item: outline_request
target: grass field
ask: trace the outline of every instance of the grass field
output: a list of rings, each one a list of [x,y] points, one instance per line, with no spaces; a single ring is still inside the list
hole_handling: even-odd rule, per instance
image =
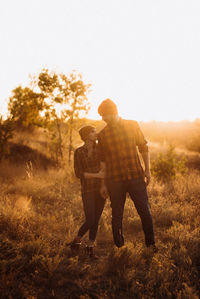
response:
[[[153,177],[152,182],[148,188],[150,204],[154,222],[156,240],[159,251],[155,254],[144,246],[144,238],[139,217],[131,200],[127,197],[124,216],[124,232],[126,243],[122,248],[118,249],[113,245],[111,226],[111,211],[108,199],[100,223],[96,246],[96,252],[99,256],[99,260],[90,260],[85,256],[84,241],[79,256],[72,256],[69,247],[65,245],[73,238],[84,218],[80,193],[79,181],[75,178],[72,166],[54,167],[44,170],[36,168],[30,163],[13,164],[8,161],[1,161],[0,178],[1,183],[0,200],[0,299],[21,299],[78,298],[82,299],[95,298],[183,298],[188,299],[199,298],[200,274],[200,215],[199,211],[200,203],[200,173],[198,169],[191,168],[182,175],[178,175],[170,181],[159,182]],[[153,156],[160,151],[159,147],[152,148]]]

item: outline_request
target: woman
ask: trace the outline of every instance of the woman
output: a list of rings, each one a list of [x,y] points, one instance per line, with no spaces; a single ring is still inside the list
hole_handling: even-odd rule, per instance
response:
[[[105,204],[105,198],[102,197],[100,193],[101,182],[105,176],[103,170],[100,170],[100,162],[98,152],[98,146],[96,143],[97,138],[97,134],[95,128],[91,126],[84,126],[79,130],[80,137],[84,141],[84,145],[76,149],[74,155],[74,168],[76,176],[80,179],[81,185],[81,191],[84,210],[85,216],[85,221],[80,227],[76,237],[75,236],[74,240],[70,243],[72,252],[77,252],[81,244],[81,240],[87,231],[89,231],[89,239],[87,247],[86,245],[86,250],[90,258],[95,258],[94,250],[93,250],[98,228],[98,224]]]

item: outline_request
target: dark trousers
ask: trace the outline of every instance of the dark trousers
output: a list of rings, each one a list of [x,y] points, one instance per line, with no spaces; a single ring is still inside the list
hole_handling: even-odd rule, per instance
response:
[[[98,191],[90,192],[83,194],[82,195],[83,204],[85,216],[85,221],[80,228],[78,234],[81,238],[89,229],[89,240],[95,241],[97,232],[98,230],[98,225],[105,203],[105,199],[101,197],[100,193]]]
[[[113,235],[114,241],[117,247],[120,247],[124,245],[123,228],[122,224],[124,208],[126,197],[126,193],[128,192],[130,196],[133,201],[137,211],[141,219],[143,229],[145,237],[145,242],[147,247],[155,243],[154,238],[154,232],[153,227],[152,218],[149,206],[146,185],[143,179],[136,179],[138,180],[116,181],[108,182],[108,191],[110,196],[112,211],[112,225]]]

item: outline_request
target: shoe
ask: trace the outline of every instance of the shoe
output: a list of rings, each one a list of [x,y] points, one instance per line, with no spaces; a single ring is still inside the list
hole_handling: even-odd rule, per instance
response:
[[[77,241],[75,238],[73,241],[67,244],[68,246],[69,244],[72,254],[78,254],[81,246],[81,242],[77,242]]]
[[[80,250],[81,243],[74,243],[70,245],[71,252],[74,254],[78,254],[79,252],[79,248]]]
[[[94,254],[94,246],[86,246],[86,253],[89,257],[91,259],[95,259],[96,260],[100,258],[98,256]]]
[[[155,244],[152,244],[147,247],[149,248],[154,252],[152,253],[157,253],[158,251],[158,249]]]

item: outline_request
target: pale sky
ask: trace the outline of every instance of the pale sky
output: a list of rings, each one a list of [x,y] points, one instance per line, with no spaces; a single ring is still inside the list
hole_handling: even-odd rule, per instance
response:
[[[147,121],[152,120],[193,120],[200,117],[200,0],[194,0],[54,0],[0,0],[0,112],[6,111],[8,97],[11,95],[11,90],[20,84],[27,84],[29,75],[36,75],[44,67],[68,74],[74,69],[83,74],[84,81],[92,83],[92,91],[89,97],[92,107],[88,117],[100,119],[97,113],[98,104],[103,100],[108,97],[115,101],[118,105],[120,115],[125,118]]]

